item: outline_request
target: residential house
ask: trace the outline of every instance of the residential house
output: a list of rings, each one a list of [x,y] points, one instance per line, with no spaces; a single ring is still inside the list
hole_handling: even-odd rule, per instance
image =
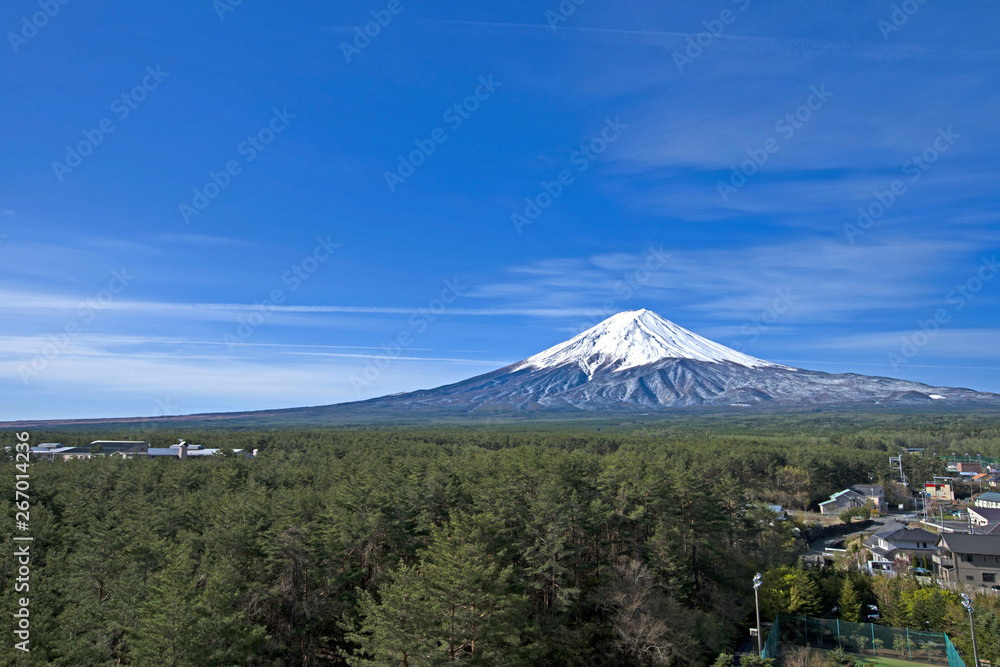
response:
[[[960,473],[973,473],[977,474],[982,472],[982,465],[978,462],[958,462],[956,465],[956,470]]]
[[[1000,535],[994,534],[986,535],[963,533],[942,533],[937,543],[937,551],[933,557],[935,573],[945,582],[956,584],[969,584],[990,587],[997,585],[997,576],[1000,571]]]
[[[973,504],[977,507],[990,508],[1000,508],[1000,493],[996,492],[985,492],[976,497]]]
[[[895,570],[895,560],[900,557],[910,558],[917,556],[930,561],[937,549],[938,535],[920,528],[909,528],[902,524],[890,521],[863,541],[863,545],[873,557],[867,564],[869,573],[891,571]]]
[[[883,486],[878,485],[855,485],[850,488],[831,495],[829,499],[819,504],[821,514],[839,514],[846,510],[869,506],[876,509],[880,512],[885,512],[887,508]]]
[[[867,485],[861,484],[853,485],[850,489],[860,494],[866,499],[866,503],[877,509],[880,513],[884,513],[887,509],[887,504],[885,498],[885,493],[882,485]]]
[[[836,515],[850,509],[857,508],[865,506],[865,497],[861,494],[849,489],[847,489],[831,495],[829,500],[819,503],[820,513],[827,515]]]

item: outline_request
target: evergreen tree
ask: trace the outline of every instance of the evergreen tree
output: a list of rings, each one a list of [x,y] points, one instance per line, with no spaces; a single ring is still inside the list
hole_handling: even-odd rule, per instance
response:
[[[853,622],[860,622],[862,603],[861,598],[856,585],[851,577],[845,577],[841,590],[839,601],[839,607],[840,617],[845,620]]]

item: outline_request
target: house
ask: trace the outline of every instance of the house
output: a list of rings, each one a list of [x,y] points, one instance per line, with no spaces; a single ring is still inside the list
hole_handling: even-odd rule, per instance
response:
[[[868,563],[868,569],[870,573],[894,570],[896,559],[900,557],[912,558],[914,555],[931,557],[937,550],[938,535],[920,528],[909,528],[902,524],[890,521],[881,528],[864,540],[863,545],[873,557]]]
[[[973,504],[977,507],[988,508],[1000,508],[1000,493],[996,492],[985,492],[976,497]]]
[[[824,514],[839,514],[846,510],[869,506],[875,508],[880,512],[886,511],[887,505],[883,487],[879,485],[855,485],[850,488],[831,495],[830,499],[819,504],[820,512]]]
[[[984,527],[996,524],[1000,524],[1000,508],[973,507],[968,508],[970,523],[975,526]]]
[[[982,472],[982,465],[978,462],[957,462],[956,469],[959,473],[975,473],[977,474]]]
[[[861,494],[849,489],[847,489],[831,495],[829,500],[819,503],[820,513],[827,515],[836,515],[850,509],[864,507],[865,505],[865,497]]]
[[[937,551],[933,557],[935,572],[943,581],[956,584],[969,584],[990,587],[997,585],[997,575],[1000,571],[1000,535],[995,534],[985,535],[962,533],[945,533],[940,535],[937,545]]]
[[[787,520],[788,517],[786,512],[781,505],[767,505],[768,509],[775,514],[778,520]]]
[[[934,500],[954,501],[955,499],[953,480],[945,478],[935,477],[933,482],[925,482],[925,492],[928,497]]]
[[[866,499],[866,503],[871,505],[873,508],[877,508],[879,512],[885,512],[887,508],[884,489],[881,485],[867,485],[853,485],[850,489],[860,494]]]

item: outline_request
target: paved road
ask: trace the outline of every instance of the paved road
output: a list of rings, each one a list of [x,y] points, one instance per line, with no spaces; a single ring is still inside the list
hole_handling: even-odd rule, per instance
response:
[[[821,539],[810,544],[808,554],[815,555],[821,554],[828,548],[836,543],[869,531],[878,529],[890,521],[896,521],[904,523],[907,519],[903,517],[912,517],[911,513],[902,515],[896,514],[894,515],[883,515],[872,519],[873,524],[862,530],[855,531],[851,533]]]

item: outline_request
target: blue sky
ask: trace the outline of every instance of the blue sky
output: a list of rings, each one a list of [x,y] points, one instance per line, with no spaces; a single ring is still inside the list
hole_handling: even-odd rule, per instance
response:
[[[260,3],[225,0],[173,4],[102,1],[10,0],[1,11],[4,143],[0,159],[0,419],[135,416],[328,404],[444,384],[527,357],[620,310],[649,308],[689,329],[758,357],[823,371],[873,374],[1000,392],[1000,316],[996,256],[1000,254],[1000,129],[1000,9],[992,2],[764,2],[757,0],[675,3],[582,1],[485,3],[382,1]]]

